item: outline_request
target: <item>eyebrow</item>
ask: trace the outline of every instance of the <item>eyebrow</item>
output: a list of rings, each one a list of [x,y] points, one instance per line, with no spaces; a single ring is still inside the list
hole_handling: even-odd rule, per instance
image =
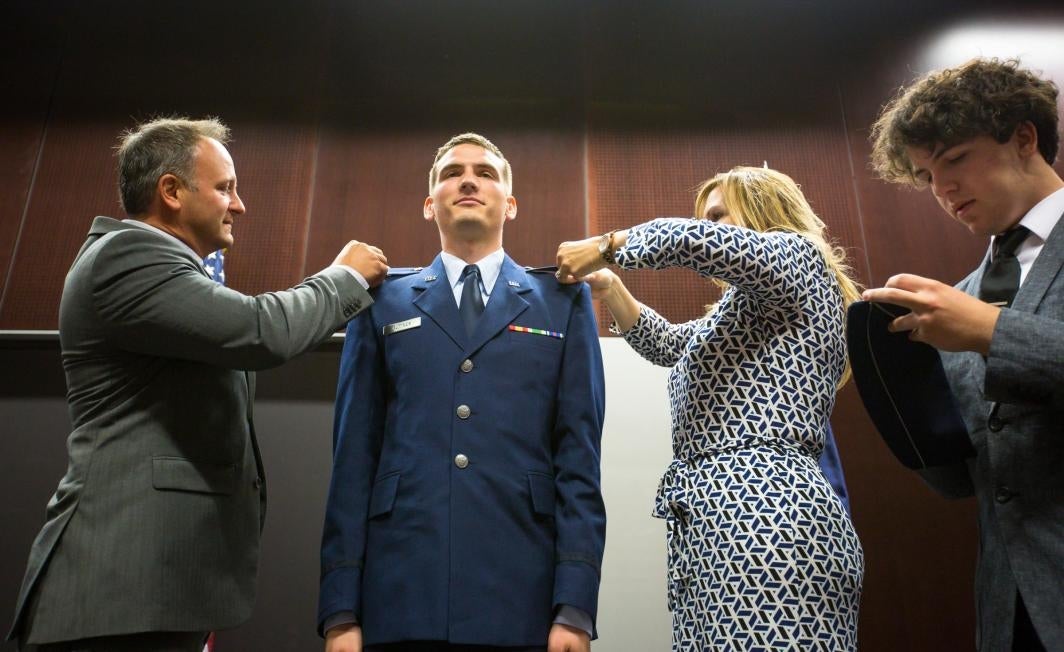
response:
[[[931,156],[931,162],[935,162],[943,155],[946,150],[951,148],[940,142],[932,149]],[[923,174],[930,174],[929,170],[914,166],[912,171],[913,177],[918,177]]]
[[[477,171],[490,170],[497,175],[501,175],[501,171],[491,164],[486,162],[469,164]],[[438,174],[441,175],[445,172],[456,169],[463,169],[467,165],[460,163],[450,163],[440,168]]]

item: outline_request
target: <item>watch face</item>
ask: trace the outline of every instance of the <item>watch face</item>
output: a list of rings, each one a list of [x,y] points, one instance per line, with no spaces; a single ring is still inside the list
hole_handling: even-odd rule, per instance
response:
[[[609,239],[606,235],[600,236],[600,241],[598,246],[598,250],[600,253],[604,253],[607,251],[609,243]]]

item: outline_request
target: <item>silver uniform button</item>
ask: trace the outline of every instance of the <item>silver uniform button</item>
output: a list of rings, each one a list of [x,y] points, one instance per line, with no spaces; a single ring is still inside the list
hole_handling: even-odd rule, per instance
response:
[[[467,456],[463,454],[459,454],[455,456],[454,461],[455,465],[460,469],[463,469],[467,467],[469,463]]]
[[[461,371],[467,373],[471,371],[474,367],[473,362],[469,359],[467,359],[462,362],[460,367]]]
[[[459,405],[456,411],[457,416],[461,419],[466,419],[470,416],[471,412],[470,408],[466,405]]]

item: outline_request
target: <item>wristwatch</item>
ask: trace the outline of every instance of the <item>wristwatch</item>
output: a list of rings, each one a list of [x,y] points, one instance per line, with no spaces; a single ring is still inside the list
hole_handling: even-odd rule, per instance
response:
[[[601,258],[608,264],[615,264],[613,240],[615,231],[611,231],[601,235],[600,238],[598,248]]]

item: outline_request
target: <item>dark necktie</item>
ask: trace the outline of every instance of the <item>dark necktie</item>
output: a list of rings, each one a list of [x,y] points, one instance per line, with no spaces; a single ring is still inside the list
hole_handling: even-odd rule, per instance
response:
[[[463,270],[460,278],[464,283],[459,308],[460,313],[467,335],[471,335],[475,329],[477,320],[484,311],[484,304],[480,288],[480,274],[478,266],[474,264],[469,264]]]
[[[1031,232],[1023,226],[1017,226],[996,237],[992,249],[992,258],[985,271],[980,285],[979,298],[985,302],[1008,308],[1017,293],[1020,283],[1020,267],[1015,251]]]

